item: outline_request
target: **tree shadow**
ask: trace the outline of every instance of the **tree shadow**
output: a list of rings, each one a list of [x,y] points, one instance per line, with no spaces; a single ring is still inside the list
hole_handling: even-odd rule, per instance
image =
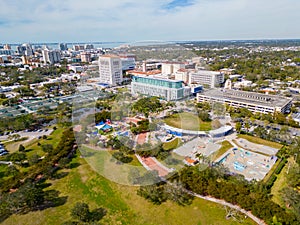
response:
[[[54,179],[59,180],[57,179],[61,179],[65,177],[70,173],[68,172],[55,172],[57,173],[53,174],[51,178]]]
[[[82,164],[78,163],[70,163],[68,167],[69,169],[73,169],[78,167]]]
[[[50,208],[61,206],[65,204],[67,202],[68,196],[65,196],[59,197],[60,192],[56,190],[49,190],[44,192],[45,194],[44,199],[45,197],[44,203],[36,208],[36,210],[44,210]]]
[[[103,208],[96,208],[98,209],[93,209],[95,210],[91,211],[89,217],[90,215],[90,220],[93,221],[98,221],[102,219],[107,213],[107,210]]]
[[[29,149],[25,149],[24,153],[25,151],[25,153],[30,152],[34,149],[31,148]]]

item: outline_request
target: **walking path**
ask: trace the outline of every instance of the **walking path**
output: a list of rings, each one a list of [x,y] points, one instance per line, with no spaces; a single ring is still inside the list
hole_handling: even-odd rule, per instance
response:
[[[172,170],[166,167],[159,162],[153,157],[140,157],[137,153],[136,156],[139,161],[147,170],[152,171],[157,171],[159,176],[162,177],[164,177],[169,174]]]
[[[189,191],[187,192],[194,196],[198,198],[200,198],[209,201],[229,207],[240,212],[244,214],[250,218],[255,222],[260,225],[266,225],[266,223],[262,220],[255,216],[249,211],[247,211],[243,209],[239,206],[238,205],[234,205],[223,200],[217,199],[209,196],[205,196],[199,195],[193,192]]]

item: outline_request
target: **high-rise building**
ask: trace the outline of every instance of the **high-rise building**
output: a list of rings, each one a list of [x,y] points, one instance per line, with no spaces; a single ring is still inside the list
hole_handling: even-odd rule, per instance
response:
[[[25,55],[26,47],[24,46],[17,46],[17,51],[19,55]]]
[[[184,63],[176,62],[164,62],[166,63],[162,63],[162,74],[165,74],[170,75],[176,72],[180,69],[184,69],[185,68],[185,64]]]
[[[81,62],[91,62],[91,54],[87,52],[83,52],[80,54],[81,58]]]
[[[18,54],[23,55],[30,56],[34,55],[34,54],[31,44],[26,43],[24,44],[20,45],[22,46],[17,46],[17,50]]]
[[[94,45],[92,44],[85,44],[84,47],[87,51],[88,50],[94,49]]]
[[[121,60],[122,64],[122,69],[123,71],[134,70],[135,68],[136,63],[135,59],[135,55],[129,54],[127,55],[120,55]]]
[[[27,43],[22,45],[26,48],[25,53],[26,56],[30,56],[34,55],[33,48],[32,50],[32,45]]]
[[[8,50],[0,49],[0,55],[13,55],[14,53],[14,51],[12,50]]]
[[[65,43],[60,43],[59,45],[59,49],[62,51],[64,51],[68,50],[67,44]]]
[[[11,46],[8,44],[6,44],[2,47],[4,47],[4,50],[11,50]]]
[[[44,64],[50,63],[51,64],[52,64],[60,62],[61,58],[60,51],[54,50],[45,49],[43,50],[42,51],[43,58]]]
[[[121,84],[123,80],[122,69],[122,65],[120,57],[113,55],[104,55],[99,57],[99,66],[100,78],[100,82],[114,86]]]
[[[82,45],[73,45],[73,50],[76,51],[84,50],[84,46]]]

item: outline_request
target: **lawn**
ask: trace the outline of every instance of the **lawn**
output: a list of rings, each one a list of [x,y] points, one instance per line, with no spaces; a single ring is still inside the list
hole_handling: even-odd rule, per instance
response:
[[[24,145],[26,149],[28,157],[36,153],[37,154],[41,156],[45,154],[44,153],[42,150],[41,144],[42,145],[47,144],[51,144],[53,147],[54,149],[57,146],[62,136],[64,130],[65,129],[60,127],[55,130],[48,136],[47,135],[47,139],[42,139],[44,138],[39,139],[35,139],[30,142],[31,143],[27,143]],[[40,143],[40,146],[37,144]]]
[[[279,204],[281,207],[285,208],[285,205],[280,195],[280,190],[287,186],[286,181],[286,176],[288,168],[288,164],[293,162],[292,161],[290,158],[288,163],[286,163],[286,164],[281,171],[280,174],[277,175],[277,178],[275,182],[271,189],[272,199],[275,203]]]
[[[166,150],[166,151],[175,149],[179,147],[182,143],[181,139],[180,138],[176,138],[172,140],[172,141],[164,143],[163,145],[163,149]]]
[[[239,133],[238,138],[242,138],[254,143],[263,145],[278,149],[280,149],[284,146],[278,143],[265,140],[258,137],[246,135],[242,134],[240,134]]]
[[[234,146],[228,141],[223,141],[221,144],[221,148],[217,151],[214,153],[213,153],[211,157],[213,161],[217,159],[230,149]]]
[[[188,130],[199,131],[207,131],[211,130],[211,122],[203,122],[198,116],[191,113],[183,112],[185,113],[174,114],[164,119],[164,121],[167,125],[182,129]]]
[[[151,203],[136,194],[137,187],[119,185],[104,178],[93,170],[90,166],[84,159],[78,157],[72,161],[81,165],[68,171],[68,175],[58,180],[48,181],[53,184],[47,189],[58,190],[61,196],[67,197],[67,201],[65,204],[55,208],[49,208],[44,210],[33,212],[23,215],[13,215],[2,223],[8,225],[37,224],[61,224],[70,219],[70,210],[76,202],[87,202],[92,210],[98,207],[104,207],[107,211],[107,215],[101,220],[101,224],[121,224],[152,225],[163,224],[170,225],[174,224],[178,225],[182,224],[186,225],[203,224],[225,225],[230,224],[234,225],[241,224],[232,220],[225,220],[226,212],[222,206],[200,199],[195,199],[191,205],[183,207],[168,201],[158,206]],[[242,224],[256,224],[248,219]]]
[[[4,144],[6,149],[11,153],[18,151],[19,145],[21,144],[26,145],[26,144],[31,142],[30,139],[29,141],[27,137],[25,141],[25,137],[24,140],[20,139],[22,140],[18,140],[14,141],[15,140],[9,141]]]
[[[18,151],[19,145],[22,143],[27,150],[28,157],[34,153],[40,154],[44,154],[39,145],[38,147],[38,141],[41,145],[44,144],[52,144],[54,148],[56,147],[59,142],[61,137],[64,130],[63,128],[58,128],[50,134],[47,138],[48,139],[40,139],[40,140],[36,138],[36,139],[21,141],[12,141],[5,144],[6,149],[11,153]]]
[[[280,163],[281,161],[279,158],[274,165],[273,165],[271,169],[264,178],[263,181],[263,182],[267,182],[270,178],[277,167]]]

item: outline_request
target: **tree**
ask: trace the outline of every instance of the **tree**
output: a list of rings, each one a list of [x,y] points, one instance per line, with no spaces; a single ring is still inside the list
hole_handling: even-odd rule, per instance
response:
[[[5,176],[16,176],[19,172],[19,170],[13,165],[9,165],[6,170],[5,172]]]
[[[71,210],[71,217],[72,215],[73,219],[78,220],[82,222],[93,222],[101,220],[106,214],[106,210],[103,208],[98,208],[92,211],[89,210],[89,208],[88,204],[84,203],[77,202],[73,208]]]
[[[164,191],[168,199],[180,205],[188,205],[192,203],[193,196],[189,194],[182,184],[178,182],[175,182],[172,184],[169,183],[164,186]]]
[[[113,157],[119,161],[121,161],[123,163],[129,163],[134,159],[131,157],[126,155],[122,152],[114,152],[113,155]]]
[[[207,122],[211,121],[209,113],[205,111],[200,111],[198,114],[199,117],[202,121]]]
[[[47,153],[49,153],[53,151],[53,145],[51,144],[46,144],[42,145],[42,150]]]
[[[36,154],[31,155],[28,159],[29,164],[32,165],[36,164],[40,159],[40,156],[39,155],[35,153]]]
[[[245,122],[245,127],[247,131],[248,134],[250,127],[250,126],[249,122]]]
[[[161,184],[152,184],[154,185],[141,186],[137,192],[137,194],[143,197],[148,200],[157,205],[159,205],[167,200],[167,198],[165,194],[163,185]]]
[[[241,132],[242,124],[239,122],[237,122],[235,126],[236,131],[239,133]]]
[[[88,222],[89,220],[90,211],[89,210],[89,206],[85,203],[77,202],[73,208],[71,210],[71,215],[74,219],[79,220],[83,222]]]
[[[21,144],[20,143],[18,151],[20,152],[24,152],[25,151],[25,147]]]

